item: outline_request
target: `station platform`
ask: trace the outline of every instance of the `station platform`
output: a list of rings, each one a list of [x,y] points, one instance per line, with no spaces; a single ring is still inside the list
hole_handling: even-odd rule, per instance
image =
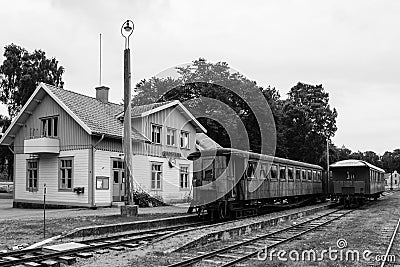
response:
[[[46,218],[58,218],[78,216],[105,216],[120,215],[120,207],[106,207],[108,208],[89,209],[85,208],[67,209],[50,209],[46,210]],[[12,207],[13,201],[12,199],[0,199],[0,220],[15,219],[30,219],[39,218],[43,217],[43,209],[30,209],[14,208]],[[154,214],[169,213],[173,214],[180,213],[184,214],[188,211],[189,203],[185,203],[183,204],[177,204],[170,206],[139,208],[138,214]]]

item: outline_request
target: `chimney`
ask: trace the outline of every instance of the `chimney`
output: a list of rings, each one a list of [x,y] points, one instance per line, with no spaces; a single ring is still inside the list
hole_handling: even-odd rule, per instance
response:
[[[104,103],[108,103],[108,95],[109,87],[104,86],[100,86],[95,88],[96,90],[96,99]]]

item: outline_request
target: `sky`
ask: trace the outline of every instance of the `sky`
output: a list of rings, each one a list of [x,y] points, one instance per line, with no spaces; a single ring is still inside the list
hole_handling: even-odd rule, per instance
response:
[[[99,85],[99,34],[102,33],[102,85],[110,86],[110,102],[123,102],[123,58],[124,40],[120,32],[121,26],[126,19],[134,20],[135,28],[130,42],[133,85],[143,79],[148,79],[170,68],[190,62],[201,57],[215,63],[222,61],[260,85],[276,87],[284,99],[289,90],[299,81],[311,84],[322,84],[330,96],[330,105],[338,110],[337,131],[332,142],[340,147],[344,145],[353,151],[374,151],[379,154],[399,148],[400,118],[400,29],[400,1],[394,0],[375,1],[369,0],[280,0],[272,1],[216,0],[113,0],[0,0],[0,47],[15,43],[31,52],[35,49],[43,49],[48,57],[55,57],[65,69],[63,77],[66,89],[95,97],[95,87]],[[7,114],[5,106],[0,106],[0,114]],[[0,64],[5,59],[0,56]]]

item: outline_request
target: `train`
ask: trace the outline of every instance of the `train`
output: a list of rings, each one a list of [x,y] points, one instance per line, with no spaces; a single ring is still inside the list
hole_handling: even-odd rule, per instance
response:
[[[384,170],[365,161],[362,160],[351,159],[347,160],[342,160],[330,165],[330,173],[331,187],[330,194],[332,198],[340,202],[346,207],[353,205],[359,206],[363,204],[366,199],[370,199],[372,198],[376,200],[385,190]]]
[[[367,167],[351,166],[338,162],[331,165],[331,170],[329,178],[326,171],[321,166],[297,161],[230,148],[219,148],[194,152],[188,155],[188,159],[193,161],[193,198],[188,212],[197,211],[199,215],[206,213],[213,219],[226,219],[258,214],[261,210],[279,206],[293,206],[305,203],[322,202],[330,198],[346,203],[372,196],[377,198],[384,190],[383,170],[370,164],[364,163]],[[355,179],[344,180],[343,173],[347,173]],[[366,170],[370,170],[371,181],[361,175],[367,174]],[[360,185],[363,180],[365,185]]]
[[[326,197],[327,187],[326,176],[322,167],[316,165],[230,148],[221,148],[194,152],[187,157],[193,161],[193,199],[191,207],[196,209],[198,213],[205,212],[214,218],[225,219],[244,216],[258,213],[262,209],[276,204],[289,205],[319,200],[323,201]]]

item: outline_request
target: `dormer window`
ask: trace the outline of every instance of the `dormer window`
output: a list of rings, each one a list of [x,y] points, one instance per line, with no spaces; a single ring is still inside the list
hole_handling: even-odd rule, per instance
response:
[[[41,135],[44,137],[58,137],[58,116],[56,117],[52,117],[42,118],[41,121]]]

